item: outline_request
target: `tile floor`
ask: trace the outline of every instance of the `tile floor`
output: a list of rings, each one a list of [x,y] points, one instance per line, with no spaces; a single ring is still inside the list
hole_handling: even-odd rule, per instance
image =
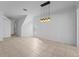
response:
[[[2,41],[0,41],[0,57],[70,57],[70,56],[74,57],[79,56],[79,48],[76,48],[76,47],[65,44],[52,41],[48,40],[35,38],[31,37],[22,37],[24,38],[16,37],[12,37],[10,38],[6,38]]]

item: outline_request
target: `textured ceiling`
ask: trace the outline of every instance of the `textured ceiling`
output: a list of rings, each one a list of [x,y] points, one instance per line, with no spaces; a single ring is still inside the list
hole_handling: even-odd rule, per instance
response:
[[[52,9],[54,13],[60,11],[69,9],[76,8],[76,7],[78,3],[74,1],[53,1],[52,4]]]
[[[22,15],[26,15],[34,13],[39,11],[40,9],[39,10],[41,1],[0,1],[0,12],[3,13],[4,13],[4,15],[11,18],[12,17],[16,17],[16,16],[20,17]],[[25,12],[24,9],[27,9]]]
[[[41,4],[46,1],[0,1],[0,13],[4,13],[4,15],[10,18],[16,18],[22,16],[20,15],[25,15],[23,16],[27,15],[28,16],[30,14],[41,13],[39,12],[40,10],[40,4]],[[79,2],[77,1],[78,2],[70,1],[71,2],[67,1],[52,1],[51,4],[51,11],[56,12],[61,11],[59,10],[63,11],[62,10],[70,9],[76,7],[77,4],[78,6]],[[22,10],[24,9],[28,9],[26,11]]]

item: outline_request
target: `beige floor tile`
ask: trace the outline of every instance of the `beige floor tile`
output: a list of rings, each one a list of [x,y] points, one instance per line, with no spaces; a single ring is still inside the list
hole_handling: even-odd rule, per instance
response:
[[[75,56],[79,56],[79,49],[73,46],[66,44],[61,43],[48,40],[39,38],[38,40],[38,38],[28,37],[21,37],[23,38],[19,37],[12,37],[10,38],[4,38],[4,40],[2,41],[0,41],[0,56],[3,57],[1,56],[8,57],[39,57],[37,56],[42,57],[53,57],[57,56],[61,57],[68,56],[66,57]]]

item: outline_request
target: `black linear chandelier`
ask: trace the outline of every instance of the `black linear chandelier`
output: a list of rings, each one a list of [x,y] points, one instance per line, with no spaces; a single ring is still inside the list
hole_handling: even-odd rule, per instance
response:
[[[47,23],[49,22],[51,18],[50,17],[50,1],[48,1],[40,5],[41,7],[41,16],[42,16],[40,20],[40,22]],[[45,9],[44,10],[44,8],[45,8]],[[45,16],[46,15],[48,16]]]

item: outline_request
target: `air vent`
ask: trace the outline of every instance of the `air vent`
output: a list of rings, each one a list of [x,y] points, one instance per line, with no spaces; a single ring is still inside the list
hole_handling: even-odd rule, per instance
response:
[[[23,8],[24,11],[27,11],[27,9]]]

